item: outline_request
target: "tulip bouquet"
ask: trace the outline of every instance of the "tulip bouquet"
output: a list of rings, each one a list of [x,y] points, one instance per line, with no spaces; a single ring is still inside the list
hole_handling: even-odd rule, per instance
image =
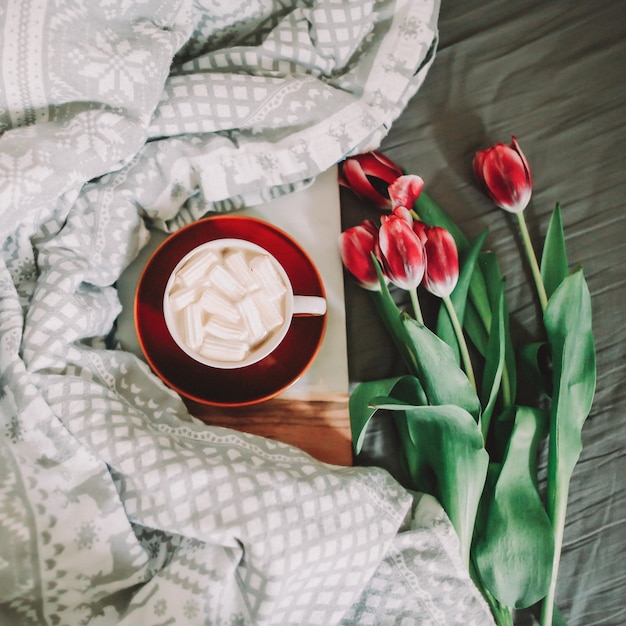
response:
[[[379,411],[395,423],[401,443],[401,460],[412,489],[432,494],[440,501],[457,533],[464,562],[500,625],[513,624],[514,609],[540,607],[542,626],[563,622],[554,603],[570,478],[582,448],[581,431],[593,399],[596,378],[589,292],[581,269],[569,273],[559,204],[554,208],[543,244],[540,265],[537,261],[523,215],[532,193],[531,169],[515,137],[510,146],[500,143],[477,153],[473,163],[477,179],[495,205],[516,215],[542,313],[543,335],[531,344],[514,347],[509,327],[503,277],[495,254],[482,250],[487,232],[470,242],[452,220],[423,192],[424,182],[418,175],[407,175],[383,154],[372,152],[348,158],[340,166],[340,183],[381,210],[380,221],[368,220],[341,233],[340,246],[344,266],[369,294],[407,368],[407,375],[359,384],[350,397],[350,415],[355,451],[360,452],[369,421]],[[418,293],[424,289],[440,299],[433,331],[424,324]],[[548,467],[545,495],[538,490],[537,452],[546,443]],[[518,382],[532,385],[539,397],[550,398],[531,407],[518,398]],[[391,285],[409,292],[412,315],[398,307],[390,292]]]

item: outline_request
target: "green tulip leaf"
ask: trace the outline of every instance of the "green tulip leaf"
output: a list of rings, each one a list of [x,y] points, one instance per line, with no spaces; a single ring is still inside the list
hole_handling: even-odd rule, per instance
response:
[[[495,313],[492,317],[492,323],[486,355],[481,393],[481,400],[483,408],[481,419],[481,431],[486,442],[491,418],[498,398],[505,362],[506,345],[504,311],[504,284],[501,280],[498,300],[493,309]]]
[[[492,251],[487,251],[480,254],[479,261],[479,265],[483,274],[487,291],[487,296],[489,307],[492,312],[498,308],[500,296],[504,279],[501,273],[496,255]]]
[[[388,402],[405,405],[422,405],[427,401],[419,380],[413,376],[407,375],[388,379],[362,383],[355,388],[350,397],[349,404],[349,410],[353,444],[356,454],[360,453],[363,447],[366,432],[369,424],[374,415],[379,409],[375,404],[378,397],[384,397]],[[417,457],[415,448],[408,430],[407,421],[403,413],[395,411],[393,416],[402,449],[402,455],[400,460],[406,475],[411,477],[414,485],[420,485],[421,490],[428,493],[433,493],[435,484],[432,472]]]
[[[480,255],[479,261],[485,279],[492,316],[496,313],[495,326],[493,320],[489,332],[491,336],[495,329],[500,328],[502,334],[498,339],[504,341],[504,363],[501,382],[502,399],[505,406],[510,406],[515,400],[517,387],[516,364],[516,357],[509,326],[509,316],[505,298],[501,300],[501,295],[504,289],[505,280],[502,275],[496,255],[491,252],[486,252]],[[487,356],[487,350],[482,354]]]
[[[393,410],[392,413],[402,448],[403,456],[401,460],[407,476],[411,478],[411,486],[415,489],[419,484],[419,491],[432,494],[436,492],[436,479],[431,468],[423,463],[419,451],[414,445],[408,425],[406,415],[403,410]],[[428,403],[421,384],[418,379],[412,376],[405,376],[398,381],[391,391],[391,396],[384,399],[391,405],[403,407],[407,405],[414,406],[423,406]],[[371,402],[372,406],[376,406],[380,398],[373,398]]]
[[[538,396],[551,397],[551,391],[547,377],[548,373],[543,371],[541,367],[541,352],[549,348],[547,342],[534,342],[521,347],[518,353],[520,377],[526,386],[535,390]]]
[[[465,252],[470,245],[468,240],[462,231],[450,217],[428,196],[426,192],[422,190],[414,205],[414,208],[420,219],[429,226],[439,226],[445,228],[453,237],[460,252]]]
[[[466,303],[463,327],[469,338],[480,354],[484,356],[487,350],[488,336],[488,332],[489,328],[485,326],[485,324],[474,304],[472,299],[468,299]],[[491,324],[491,315],[489,315],[489,324]]]
[[[353,445],[356,455],[361,452],[363,445],[366,431],[371,419],[377,410],[371,406],[371,399],[378,396],[386,396],[390,394],[393,389],[404,377],[401,376],[387,379],[361,383],[355,387],[349,398],[349,410],[351,430]],[[405,378],[414,378],[408,376]]]
[[[479,265],[478,264],[470,282],[469,294],[469,298],[477,314],[485,329],[489,329],[491,325],[491,311],[488,303],[487,290],[484,277]],[[470,334],[470,337],[474,343],[474,337]]]
[[[544,322],[552,355],[554,388],[552,398],[548,460],[547,509],[554,529],[555,547],[550,590],[543,607],[542,622],[544,626],[551,624],[554,600],[571,475],[582,450],[581,431],[592,405],[596,381],[596,357],[592,329],[590,294],[581,269],[563,280],[550,298],[544,316]]]
[[[502,605],[517,608],[523,608],[533,605],[547,594],[554,548],[551,524],[539,495],[536,482],[536,464],[538,447],[547,429],[547,418],[543,411],[526,407],[517,407],[513,429],[502,464],[492,464],[484,495],[479,508],[476,537],[472,549],[472,555],[482,583]]]
[[[504,408],[498,415],[492,415],[490,430],[491,429],[489,440],[489,450],[492,461],[503,459],[513,430],[517,410],[515,405]]]
[[[395,398],[380,397],[373,400],[372,404],[381,409],[402,411],[405,416],[408,432],[415,450],[415,479],[414,489],[424,491],[426,487],[418,480],[421,475],[434,474],[437,488],[430,494],[438,499],[446,512],[459,538],[461,553],[465,563],[469,563],[469,553],[478,505],[483,490],[488,463],[488,457],[478,425],[471,414],[455,405],[428,406],[413,406],[405,404]]]
[[[582,271],[579,270],[564,280],[550,299],[544,318],[545,326],[552,352],[554,387],[550,434],[550,455],[553,461],[552,468],[559,484],[566,485],[582,448],[581,433],[583,425],[590,411],[595,391],[596,377],[596,358],[592,331],[590,295]]]
[[[477,395],[466,375],[457,364],[455,357],[449,345],[443,341],[423,325],[407,316],[403,316],[402,322],[413,347],[414,352],[417,356],[416,374],[422,385],[429,404],[433,406],[449,404],[456,405],[471,414],[478,421],[481,410],[480,403]]]
[[[541,261],[540,271],[548,299],[557,288],[569,273],[560,205],[557,203],[552,215],[545,238]]]
[[[458,281],[450,297],[453,306],[458,318],[460,324],[463,325],[468,292],[472,276],[475,270],[477,260],[488,231],[484,231],[469,248],[466,254],[459,253],[461,268]],[[446,307],[440,307],[437,323],[437,335],[451,347],[458,363],[460,363],[460,352],[457,337],[449,314]]]

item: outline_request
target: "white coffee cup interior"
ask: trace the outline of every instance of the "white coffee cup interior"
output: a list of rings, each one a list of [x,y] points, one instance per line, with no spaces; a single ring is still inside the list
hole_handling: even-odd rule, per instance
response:
[[[269,251],[249,241],[235,238],[222,238],[205,243],[190,251],[179,261],[169,277],[164,293],[163,308],[166,325],[172,337],[181,350],[198,362],[214,368],[233,369],[249,366],[265,358],[278,347],[287,333],[294,315],[325,315],[328,305],[324,297],[294,294],[290,279],[284,268]]]

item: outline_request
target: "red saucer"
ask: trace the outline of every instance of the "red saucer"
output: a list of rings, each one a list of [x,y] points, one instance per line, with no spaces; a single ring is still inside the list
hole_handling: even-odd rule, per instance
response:
[[[296,294],[327,297],[320,275],[306,252],[285,232],[262,220],[238,215],[219,215],[196,221],[173,234],[160,245],[147,263],[139,280],[135,297],[135,325],[140,346],[150,366],[163,381],[181,394],[199,403],[222,406],[243,406],[267,400],[279,394],[297,380],[308,367],[318,353],[325,330],[328,315],[295,317],[285,338],[272,354],[255,364],[236,370],[217,369],[198,363],[178,347],[166,326],[163,311],[163,301],[166,284],[171,273],[181,258],[194,248],[208,241],[229,237],[246,239],[270,251],[284,267],[291,281]]]

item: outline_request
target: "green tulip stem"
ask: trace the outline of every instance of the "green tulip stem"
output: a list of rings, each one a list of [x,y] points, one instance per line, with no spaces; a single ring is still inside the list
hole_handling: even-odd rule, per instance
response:
[[[423,325],[424,323],[420,305],[417,293],[417,288],[408,289],[410,297],[416,320]]]
[[[551,520],[554,531],[554,548],[551,579],[547,595],[542,599],[540,626],[552,626],[556,596],[557,579],[563,542],[566,512],[566,499],[561,498],[555,493],[560,487],[557,480],[549,480],[547,506],[548,514]]]
[[[516,214],[524,246],[536,287],[542,311],[545,312],[548,300],[544,284],[528,230],[524,215],[524,210]]]
[[[555,528],[555,544],[551,578],[548,593],[542,601],[540,621],[541,626],[552,626],[553,623],[554,609],[556,597],[557,577],[560,563],[560,558],[563,540],[564,516],[564,511],[562,519],[553,522],[553,528]]]
[[[449,296],[444,296],[442,299],[451,320],[460,351],[466,374],[475,391],[476,389],[476,381],[469,353],[461,325],[451,300]]]

